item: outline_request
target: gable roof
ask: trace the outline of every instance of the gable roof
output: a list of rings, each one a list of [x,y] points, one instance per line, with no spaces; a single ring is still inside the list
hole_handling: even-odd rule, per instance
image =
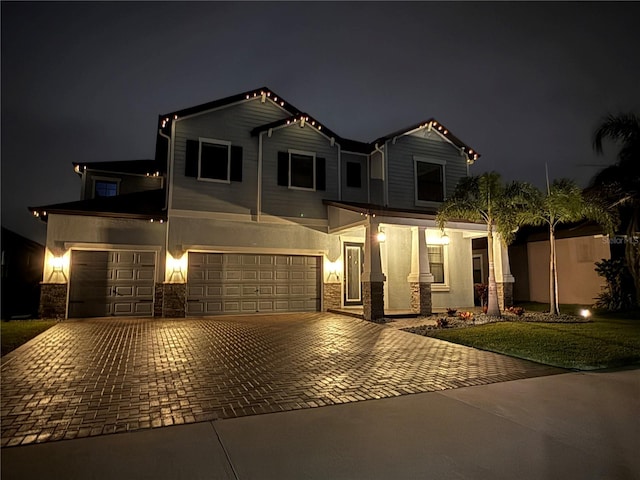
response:
[[[471,148],[450,132],[451,131],[433,118],[431,118],[423,122],[418,123],[386,135],[375,140],[372,144],[376,145],[384,144],[385,142],[421,129],[426,129],[429,131],[434,131],[458,148],[463,150],[471,160],[477,160],[481,155],[475,150]]]
[[[291,114],[289,117],[256,127],[251,131],[251,135],[255,136],[264,131],[300,121],[304,118],[306,123],[321,131],[329,138],[333,137],[340,145],[343,151],[369,154],[374,151],[376,146],[383,144],[387,141],[422,128],[433,129],[445,139],[465,152],[471,161],[479,158],[480,154],[463,142],[433,118],[381,137],[369,143],[348,139],[338,135],[312,116],[300,110],[285,100],[266,86],[251,90],[210,102],[176,111],[159,116],[159,130],[165,134],[169,133],[171,123],[179,118],[196,114],[253,98],[261,98],[265,101],[270,100],[279,105]]]
[[[101,171],[105,171],[117,173],[122,173],[137,174],[151,176],[157,176],[166,171],[166,167],[163,163],[148,159],[142,159],[140,160],[110,161],[98,162],[72,162],[75,172],[79,174],[84,170],[88,169]]]
[[[81,215],[120,218],[140,219],[154,221],[166,221],[167,215],[164,209],[165,201],[165,189],[157,189],[108,197],[99,197],[91,199],[28,208],[34,216],[39,217],[46,222],[49,214]]]

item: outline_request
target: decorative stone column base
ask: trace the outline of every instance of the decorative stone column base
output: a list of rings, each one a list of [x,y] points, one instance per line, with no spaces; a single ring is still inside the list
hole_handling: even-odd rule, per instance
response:
[[[155,296],[154,317],[181,318],[186,317],[186,284],[157,283],[155,287]]]
[[[432,308],[431,283],[426,283],[410,282],[411,294],[411,308],[413,312],[425,316],[432,314]]]
[[[342,292],[340,283],[324,283],[323,288],[323,311],[327,311],[329,309],[339,309],[341,306],[341,298]]]
[[[498,302],[499,306],[502,311],[506,308],[513,306],[513,283],[509,282],[503,283],[499,282],[496,284],[497,290]]]
[[[41,286],[39,313],[40,318],[51,318],[62,319],[66,318],[67,284],[56,284],[42,283]]]
[[[384,316],[384,282],[362,282],[363,307],[364,319],[370,321],[377,323],[382,323]]]

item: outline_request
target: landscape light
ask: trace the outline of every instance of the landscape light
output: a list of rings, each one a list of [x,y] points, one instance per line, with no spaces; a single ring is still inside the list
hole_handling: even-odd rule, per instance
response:
[[[580,315],[585,319],[590,317],[591,316],[591,312],[587,309],[583,309],[580,311]]]

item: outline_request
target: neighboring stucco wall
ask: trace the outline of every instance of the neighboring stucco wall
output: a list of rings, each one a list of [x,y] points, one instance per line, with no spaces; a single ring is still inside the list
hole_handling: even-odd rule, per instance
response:
[[[557,252],[559,302],[570,304],[591,304],[600,292],[605,283],[603,278],[598,276],[594,269],[596,261],[610,258],[609,244],[601,238],[590,236],[556,240]],[[530,295],[531,301],[542,302],[549,302],[549,241],[528,243],[528,256]]]

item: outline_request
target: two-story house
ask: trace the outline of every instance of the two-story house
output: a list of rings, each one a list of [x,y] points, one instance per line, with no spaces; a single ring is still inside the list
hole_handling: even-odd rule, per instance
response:
[[[181,316],[258,312],[316,311],[361,305],[367,320],[382,319],[385,308],[427,314],[434,308],[473,306],[474,263],[473,239],[487,237],[484,225],[452,221],[443,233],[434,224],[437,208],[479,155],[433,118],[368,143],[346,140],[266,87],[159,116],[155,160],[73,164],[82,181],[82,199],[78,202],[29,208],[33,214],[49,222],[41,307],[42,314],[69,317],[118,315]],[[511,282],[507,250],[495,242],[496,273],[504,303],[510,301]]]

